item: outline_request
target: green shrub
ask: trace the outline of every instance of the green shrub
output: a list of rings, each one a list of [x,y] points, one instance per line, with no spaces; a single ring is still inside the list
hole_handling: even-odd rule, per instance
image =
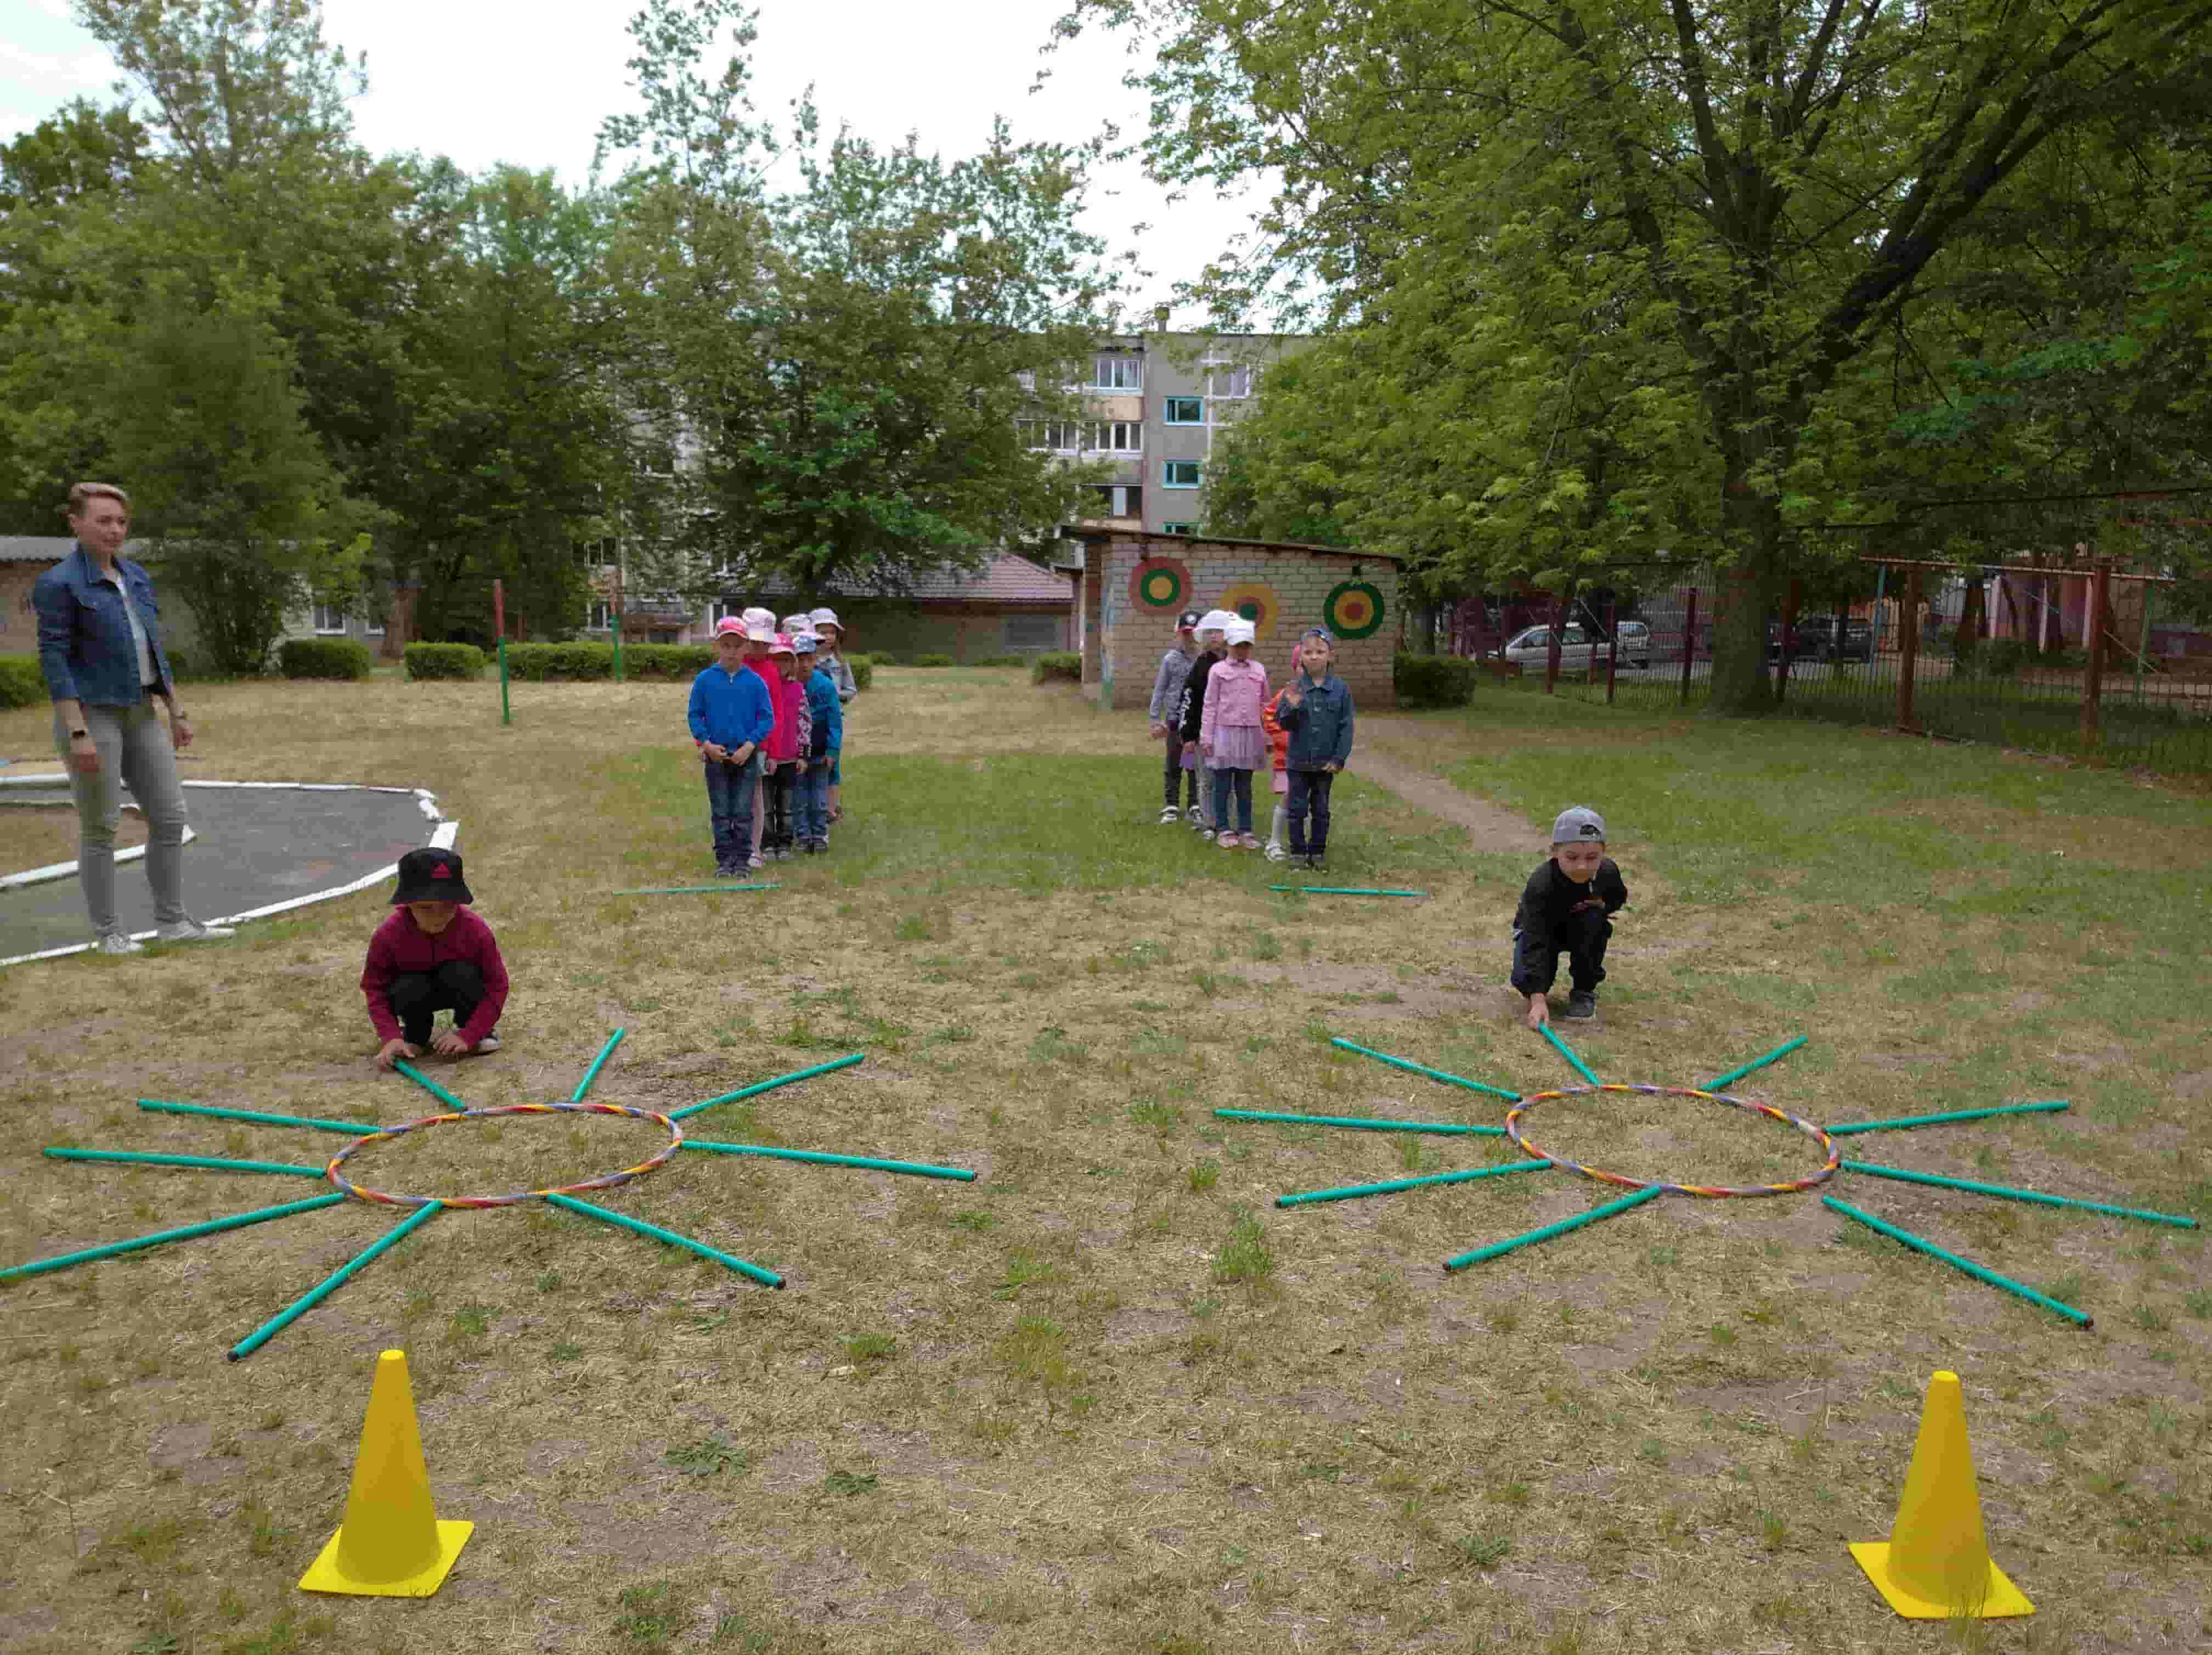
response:
[[[1033,656],[1029,663],[1030,681],[1035,685],[1057,679],[1082,683],[1082,656],[1075,652],[1047,652]]]
[[[872,653],[870,658],[874,665],[880,666],[898,667],[903,664],[895,651],[878,650]]]
[[[1475,660],[1452,655],[1426,655],[1400,653],[1393,657],[1393,679],[1399,706],[1407,709],[1454,707],[1468,703],[1481,669]]]
[[[280,671],[286,678],[360,680],[370,677],[374,657],[365,644],[349,638],[287,639],[277,650]]]
[[[33,654],[0,655],[0,709],[33,706],[48,699],[38,657]]]
[[[472,644],[416,642],[406,646],[403,655],[407,678],[416,681],[434,679],[474,679],[479,677],[484,666],[483,652]]]
[[[865,691],[871,688],[875,658],[868,654],[847,655],[844,659],[853,675],[856,690]]]
[[[932,653],[916,655],[911,664],[917,668],[932,668],[950,667],[957,665],[955,658],[949,654]]]
[[[981,657],[969,665],[981,667],[1000,668],[1009,667],[1025,668],[1029,659],[1024,655],[1014,654],[1000,654]]]
[[[2068,646],[2046,653],[2040,660],[2040,666],[2050,670],[2069,671],[2085,670],[2088,663],[2087,650],[2077,646]]]
[[[2012,638],[2000,638],[1984,642],[1976,654],[1973,669],[1986,677],[2013,678],[2031,657],[2025,642]]]
[[[570,642],[510,644],[507,652],[510,678],[532,681],[605,681],[614,677],[614,649],[611,643]],[[622,654],[624,679],[689,681],[715,660],[713,646],[702,644],[625,644]]]

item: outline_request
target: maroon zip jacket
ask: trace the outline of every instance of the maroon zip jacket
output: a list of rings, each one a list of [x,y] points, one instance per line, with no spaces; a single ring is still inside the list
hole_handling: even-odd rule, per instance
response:
[[[486,993],[475,1013],[457,1032],[471,1048],[493,1030],[501,1017],[509,990],[509,980],[490,927],[463,904],[443,931],[433,935],[422,931],[408,908],[397,905],[371,938],[361,986],[380,1042],[404,1037],[402,1028],[389,1003],[389,985],[397,976],[413,973],[429,974],[446,963],[463,959],[477,966]]]

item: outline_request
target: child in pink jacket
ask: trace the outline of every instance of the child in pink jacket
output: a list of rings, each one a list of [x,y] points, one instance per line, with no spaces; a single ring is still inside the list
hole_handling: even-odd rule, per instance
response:
[[[1214,818],[1218,831],[1216,843],[1225,849],[1259,849],[1261,843],[1252,831],[1252,772],[1267,760],[1267,740],[1262,722],[1262,709],[1269,695],[1266,668],[1253,658],[1254,624],[1240,619],[1226,629],[1229,658],[1217,664],[1208,679],[1200,731],[1200,752],[1214,770]],[[1237,826],[1232,831],[1228,810],[1232,794],[1237,803]]]

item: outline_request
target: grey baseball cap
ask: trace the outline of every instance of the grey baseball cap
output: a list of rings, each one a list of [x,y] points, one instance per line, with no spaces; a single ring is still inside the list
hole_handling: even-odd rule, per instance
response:
[[[1554,821],[1551,843],[1555,845],[1582,842],[1603,843],[1607,837],[1604,820],[1596,812],[1585,806],[1576,806],[1565,810]]]

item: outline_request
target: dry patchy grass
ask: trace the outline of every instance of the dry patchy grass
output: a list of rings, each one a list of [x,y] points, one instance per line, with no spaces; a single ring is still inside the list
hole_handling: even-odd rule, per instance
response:
[[[1859,1180],[1848,1198],[2096,1311],[2091,1335],[1839,1224],[1809,1196],[1714,1204],[1675,1199],[1450,1278],[1443,1256],[1583,1209],[1613,1192],[1552,1173],[1284,1213],[1274,1195],[1503,1159],[1508,1147],[1223,1123],[1214,1106],[1495,1120],[1486,1101],[1332,1050],[1331,1033],[1520,1090],[1572,1083],[1498,986],[1512,898],[1533,857],[1466,854],[1435,818],[1349,778],[1334,873],[1432,892],[1390,908],[1271,897],[1271,869],[1152,825],[1156,764],[1139,721],[1000,673],[882,670],[854,721],[848,819],[832,858],[781,865],[775,893],[618,899],[617,885],[694,882],[708,855],[675,685],[519,686],[509,729],[489,686],[244,685],[200,689],[202,775],[423,785],[461,819],[470,873],[518,978],[503,1053],[431,1072],[478,1105],[565,1098],[611,1026],[629,1031],[593,1095],[670,1108],[856,1049],[864,1065],[695,1117],[694,1134],[970,1165],[972,1186],[691,1154],[606,1202],[787,1272],[783,1294],[614,1230],[544,1209],[445,1214],[244,1364],[219,1352],[388,1227],[391,1214],[352,1206],[8,1287],[0,1644],[23,1652],[857,1650],[1893,1650],[1943,1643],[1889,1616],[1843,1549],[1887,1529],[1929,1370],[1961,1372],[1996,1551],[2043,1612],[1958,1640],[1996,1650],[2178,1649],[2206,1640],[2211,1309],[2202,1236]],[[1522,730],[1476,712],[1393,721],[1389,749],[1537,822],[1574,796],[1605,806],[1636,901],[1620,931],[1601,1021],[1566,1033],[1604,1076],[1693,1085],[1800,1031],[1814,1044],[1738,1089],[1828,1121],[2067,1095],[2072,1115],[1850,1141],[1855,1157],[2209,1215],[2201,1019],[2150,992],[2201,967],[2203,912],[2111,845],[2155,835],[2202,867],[2212,821],[2203,803],[1966,754],[1851,735],[1617,721]],[[338,1139],[139,1113],[141,1095],[360,1120],[422,1113],[420,1092],[372,1072],[355,983],[374,894],[255,927],[222,948],[15,969],[0,977],[11,1107],[0,1124],[0,1257],[13,1261],[312,1192],[303,1179],[41,1165],[38,1147],[61,1141],[313,1161]],[[292,1584],[337,1518],[375,1353],[409,1350],[441,1511],[480,1525],[450,1585],[426,1603],[306,1599]],[[1758,1181],[1808,1164],[1800,1135],[1716,1106],[1606,1097],[1544,1106],[1552,1148],[1639,1174]],[[364,1178],[423,1191],[514,1187],[628,1164],[652,1134],[607,1117],[517,1117],[418,1134],[358,1158]],[[1841,775],[1865,800],[1850,824],[1767,818],[1773,766],[1804,763],[1806,798]],[[0,750],[35,752],[44,713],[0,714]]]

